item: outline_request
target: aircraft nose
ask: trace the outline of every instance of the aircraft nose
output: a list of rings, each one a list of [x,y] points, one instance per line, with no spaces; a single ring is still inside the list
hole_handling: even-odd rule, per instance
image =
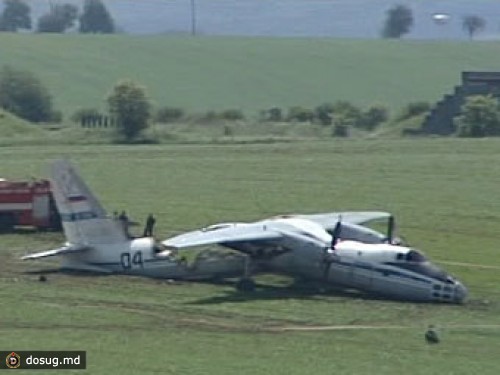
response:
[[[467,289],[461,282],[457,281],[456,280],[455,293],[455,301],[458,303],[463,303],[465,300],[468,294],[468,290]]]

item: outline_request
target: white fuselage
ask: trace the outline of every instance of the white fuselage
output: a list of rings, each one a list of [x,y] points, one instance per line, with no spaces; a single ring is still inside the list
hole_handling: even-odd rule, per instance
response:
[[[222,258],[212,257],[198,257],[194,263],[189,265],[184,261],[173,256],[167,251],[160,248],[153,238],[145,237],[125,242],[112,244],[94,245],[92,249],[86,252],[62,255],[61,269],[65,269],[104,273],[115,273],[169,279],[203,279],[229,275],[232,276],[240,274],[244,268],[244,260],[240,257],[226,257]]]

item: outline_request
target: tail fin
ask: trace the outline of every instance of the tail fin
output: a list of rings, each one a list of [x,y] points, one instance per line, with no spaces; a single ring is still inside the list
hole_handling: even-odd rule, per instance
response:
[[[51,166],[51,178],[52,188],[56,205],[60,214],[65,235],[69,243],[85,245],[117,243],[127,241],[127,237],[120,223],[113,219],[108,217],[105,210],[94,196],[88,187],[71,164],[65,160],[56,160]]]

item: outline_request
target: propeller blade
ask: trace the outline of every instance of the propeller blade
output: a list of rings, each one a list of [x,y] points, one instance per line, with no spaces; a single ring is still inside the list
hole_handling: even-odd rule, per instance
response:
[[[342,226],[341,221],[340,217],[334,229],[332,236],[332,240],[330,248],[333,249],[335,249],[335,247],[340,237]]]
[[[393,215],[390,215],[388,221],[387,242],[390,244],[392,244],[394,240],[395,221],[395,219]]]

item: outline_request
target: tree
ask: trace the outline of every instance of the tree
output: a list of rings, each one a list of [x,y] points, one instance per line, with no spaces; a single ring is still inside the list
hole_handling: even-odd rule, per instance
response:
[[[287,121],[292,122],[309,122],[313,120],[314,118],[314,112],[310,109],[299,106],[294,106],[289,108],[287,116]]]
[[[500,135],[500,117],[499,104],[497,99],[490,95],[478,95],[468,97],[461,109],[461,115],[455,118],[454,121],[458,129],[458,135],[465,137],[475,137],[496,136]]]
[[[79,19],[80,23],[79,31],[82,33],[113,33],[115,30],[114,22],[110,14],[101,0],[85,0],[83,7],[83,12]]]
[[[277,107],[271,107],[271,108],[264,110],[260,111],[259,116],[259,121],[264,122],[282,122],[284,119],[283,112],[281,108]]]
[[[323,103],[315,108],[315,115],[320,124],[325,125],[331,125],[332,123],[333,114],[334,110],[334,105],[330,103]]]
[[[107,99],[109,111],[116,121],[119,133],[124,136],[126,141],[134,140],[148,125],[151,111],[151,105],[148,97],[147,97],[145,88],[129,80],[125,80],[117,83],[112,90]]]
[[[387,108],[380,105],[376,105],[371,107],[366,111],[362,114],[362,118],[360,122],[360,127],[370,131],[375,129],[379,125],[384,122],[388,120],[389,116],[388,113],[389,113]]]
[[[6,66],[0,72],[0,107],[24,119],[34,122],[41,122],[50,121],[55,113],[52,108],[52,98],[45,86],[34,75],[29,72],[19,70]]]
[[[417,101],[415,102],[411,102],[409,103],[404,107],[402,109],[398,116],[397,114],[396,120],[399,121],[403,121],[412,117],[421,115],[427,112],[431,109],[431,105],[427,102],[423,101]]]
[[[37,29],[38,32],[55,33],[63,33],[68,29],[74,26],[74,23],[77,18],[78,14],[78,9],[75,5],[69,4],[58,4],[52,6],[50,11],[46,14],[41,16],[38,20],[38,24]]]
[[[348,126],[361,127],[363,117],[362,115],[362,111],[351,103],[347,101],[340,100],[333,103],[333,122],[335,126],[341,124],[344,126]]]
[[[383,38],[399,38],[403,35],[408,33],[413,25],[413,17],[412,10],[408,7],[404,5],[397,5],[387,11],[387,16],[382,33]]]
[[[479,16],[475,15],[468,15],[463,18],[462,26],[464,30],[468,33],[470,39],[472,39],[476,33],[483,30],[486,26],[486,20]]]
[[[25,3],[21,0],[4,0],[4,9],[0,17],[0,31],[17,32],[18,29],[31,29],[30,7]]]

